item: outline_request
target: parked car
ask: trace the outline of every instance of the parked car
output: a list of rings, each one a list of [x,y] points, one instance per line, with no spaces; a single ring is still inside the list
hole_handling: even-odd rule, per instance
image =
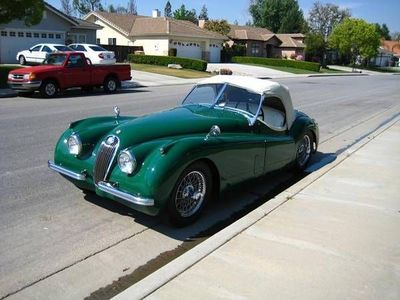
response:
[[[319,134],[317,123],[303,113],[293,110],[290,94],[286,87],[275,82],[247,77],[220,75],[205,80],[197,84],[183,100],[182,105],[173,109],[140,117],[119,116],[119,108],[114,108],[116,116],[96,117],[73,122],[61,136],[55,148],[54,161],[47,162],[50,169],[58,172],[81,189],[94,191],[99,195],[115,200],[132,208],[150,215],[156,215],[163,211],[167,212],[173,224],[180,226],[190,224],[198,218],[206,203],[215,198],[225,190],[244,181],[290,165],[299,170],[304,170],[311,156],[317,149]]]
[[[43,97],[55,97],[59,91],[74,87],[80,87],[89,90],[93,87],[98,87],[103,86],[105,91],[111,93],[116,91],[122,81],[131,79],[129,64],[107,65],[95,66],[88,63],[83,53],[71,52],[65,52],[50,54],[41,66],[28,67],[12,70],[8,75],[8,85],[13,89],[23,93],[32,92],[39,90]]]
[[[60,44],[37,44],[29,49],[18,52],[16,56],[17,61],[22,65],[24,65],[28,63],[37,64],[41,64],[48,55],[53,52],[62,51],[72,51],[72,49],[67,46]]]
[[[67,46],[71,48],[75,51],[84,53],[88,60],[93,64],[115,64],[116,60],[114,51],[109,51],[98,45],[90,44],[71,44]]]

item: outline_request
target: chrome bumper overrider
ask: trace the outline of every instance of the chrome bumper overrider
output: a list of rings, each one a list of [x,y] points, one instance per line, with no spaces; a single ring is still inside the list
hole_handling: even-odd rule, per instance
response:
[[[125,192],[119,190],[109,184],[105,182],[100,181],[97,185],[98,189],[102,191],[117,197],[125,200],[134,204],[146,206],[153,206],[154,204],[154,200],[152,199],[145,198],[134,196]]]
[[[154,200],[152,199],[135,196],[119,190],[108,183],[101,181],[96,185],[99,190],[117,197],[125,200],[131,203],[144,206],[154,206]],[[48,167],[53,170],[59,173],[67,176],[77,180],[84,181],[86,178],[86,174],[76,173],[67,169],[57,165],[53,161],[48,161]]]
[[[74,179],[82,181],[86,179],[86,175],[81,173],[76,173],[67,169],[57,165],[53,162],[52,161],[48,161],[48,167],[53,170],[61,174],[65,175]]]

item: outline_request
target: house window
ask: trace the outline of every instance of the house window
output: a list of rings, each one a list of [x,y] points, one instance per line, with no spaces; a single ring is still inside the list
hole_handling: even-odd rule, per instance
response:
[[[18,32],[18,37],[24,37],[24,32]]]
[[[55,35],[56,39],[61,39],[61,34],[57,34]]]
[[[43,38],[47,38],[47,34],[46,33],[42,33],[41,36]]]
[[[16,36],[16,32],[10,31],[10,37],[15,37]]]
[[[26,37],[31,38],[32,37],[32,33],[31,32],[27,32],[26,35]]]
[[[39,33],[34,33],[34,38],[39,38]]]
[[[53,33],[49,33],[48,37],[52,39],[54,38],[54,34]]]
[[[258,43],[252,43],[251,50],[251,54],[254,55],[259,55],[260,51],[260,44]]]
[[[108,38],[108,45],[116,45],[116,38]]]
[[[97,38],[96,40],[96,44],[100,44],[100,38]]]
[[[1,31],[1,36],[7,36],[7,31]]]

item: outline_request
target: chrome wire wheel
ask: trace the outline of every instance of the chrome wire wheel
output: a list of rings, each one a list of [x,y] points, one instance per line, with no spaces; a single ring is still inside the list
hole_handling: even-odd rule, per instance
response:
[[[303,168],[307,163],[310,158],[311,154],[311,140],[309,135],[307,134],[305,134],[299,145],[297,149],[297,162],[300,168]]]
[[[198,171],[191,171],[183,177],[178,186],[175,197],[175,205],[176,209],[180,216],[186,218],[191,216],[195,214],[199,209],[201,207],[205,197],[207,189],[206,184],[206,179],[204,174]]]
[[[107,83],[107,87],[109,91],[113,91],[116,90],[116,85],[117,87],[115,80],[109,80]]]

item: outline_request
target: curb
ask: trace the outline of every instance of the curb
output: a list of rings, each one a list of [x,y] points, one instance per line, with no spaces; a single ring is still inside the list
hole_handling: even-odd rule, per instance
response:
[[[17,92],[14,91],[9,89],[0,89],[0,98],[4,98],[13,97],[17,96]]]
[[[360,73],[327,73],[325,74],[313,74],[306,76],[309,77],[331,77],[348,76],[369,76],[372,74]]]
[[[202,243],[195,247],[169,263],[119,294],[112,298],[113,300],[143,299],[175,278],[235,237],[291,199],[315,181],[333,169],[357,151],[366,145],[372,140],[391,127],[400,120],[399,115],[392,120],[355,144],[344,152],[337,156],[336,160],[331,163],[312,173],[297,183],[237,221],[209,238]]]

